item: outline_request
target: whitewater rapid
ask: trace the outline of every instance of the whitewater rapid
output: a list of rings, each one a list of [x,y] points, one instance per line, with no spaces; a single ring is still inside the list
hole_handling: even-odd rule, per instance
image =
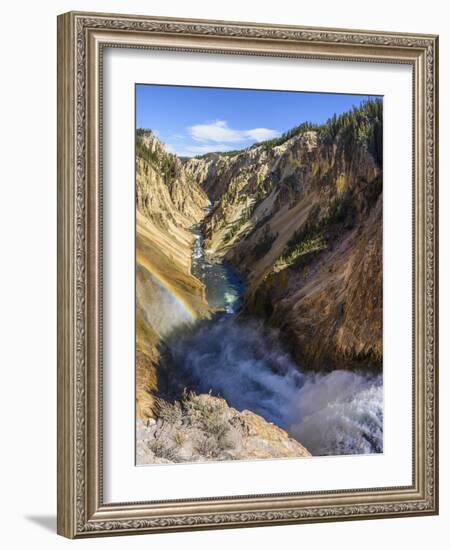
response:
[[[211,263],[205,258],[201,229],[197,225],[193,231],[195,238],[193,254],[193,273],[205,283],[210,306],[223,310],[212,319],[187,326],[169,342],[175,366],[191,388],[200,393],[211,393],[225,398],[229,405],[239,410],[249,409],[284,429],[293,437],[306,446],[313,455],[333,455],[379,453],[383,452],[383,381],[382,374],[341,370],[319,373],[299,369],[281,343],[278,331],[268,328],[260,321],[240,317],[236,313],[244,287],[243,282],[231,267],[220,263]]]
[[[216,318],[187,329],[171,347],[176,364],[191,387],[200,393],[212,392],[225,398],[229,404],[239,410],[251,410],[284,429],[293,437],[306,446],[313,455],[380,453],[383,449],[383,395],[382,376],[338,370],[327,373],[313,373],[300,371],[287,352],[283,350],[277,331],[267,329],[262,323],[247,319],[241,320],[234,315],[223,314]]]

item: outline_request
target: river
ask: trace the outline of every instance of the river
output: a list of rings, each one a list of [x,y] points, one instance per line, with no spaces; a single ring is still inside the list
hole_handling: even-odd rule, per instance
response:
[[[195,239],[192,256],[192,274],[202,281],[205,285],[206,289],[207,301],[212,308],[225,310],[229,314],[236,312],[241,302],[241,298],[245,290],[245,286],[242,279],[231,265],[223,262],[211,261],[205,257],[204,246],[204,239],[201,224],[196,224],[192,230]]]
[[[342,370],[320,373],[299,369],[281,343],[278,332],[265,326],[260,320],[245,318],[238,314],[238,309],[246,286],[232,266],[221,262],[210,261],[204,252],[204,240],[201,225],[193,226],[195,241],[192,259],[192,272],[205,284],[208,303],[219,310],[211,320],[200,321],[178,335],[171,347],[174,361],[193,390],[199,393],[211,393],[224,397],[231,406],[239,410],[249,409],[288,431],[290,435],[306,446],[313,455],[369,454],[383,452],[383,375]]]

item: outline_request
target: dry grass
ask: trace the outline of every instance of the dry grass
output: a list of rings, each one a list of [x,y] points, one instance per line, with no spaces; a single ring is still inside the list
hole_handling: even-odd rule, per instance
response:
[[[218,444],[217,439],[211,436],[206,436],[204,435],[197,440],[194,447],[197,452],[204,457],[209,458],[215,458],[219,455],[222,450]]]
[[[157,417],[170,424],[175,425],[181,422],[183,414],[181,408],[180,403],[176,401],[174,403],[170,403],[162,399],[157,399],[155,402],[155,412]]]
[[[177,462],[178,454],[176,448],[168,443],[165,439],[159,438],[155,439],[148,444],[149,449],[151,450],[156,457],[165,459],[173,462]]]

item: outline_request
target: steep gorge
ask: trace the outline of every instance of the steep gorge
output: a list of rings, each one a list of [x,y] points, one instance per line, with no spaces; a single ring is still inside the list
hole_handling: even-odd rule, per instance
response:
[[[224,259],[240,270],[247,282],[242,313],[259,316],[281,330],[282,337],[300,366],[307,369],[362,368],[380,369],[382,357],[382,228],[381,103],[374,101],[332,120],[323,126],[302,125],[290,136],[231,154],[212,154],[189,160],[184,167],[208,195],[215,207],[204,223],[206,252],[213,257]]]
[[[300,440],[314,454],[378,452],[382,449],[382,212],[381,103],[374,101],[319,126],[303,124],[277,139],[231,153],[214,153],[186,160],[170,155],[151,131],[138,130],[136,149],[136,292],[137,454],[139,463],[190,461],[309,455]],[[223,300],[211,300],[211,285],[222,294]],[[195,388],[195,394],[184,395],[183,388]]]
[[[136,138],[136,446],[137,464],[165,463],[194,461],[309,456],[309,452],[282,429],[249,410],[235,410],[223,399],[210,395],[209,388],[200,393],[186,392],[189,382],[189,375],[177,363],[175,355],[179,339],[216,313],[215,308],[208,304],[205,293],[205,286],[193,273],[192,258],[196,237],[194,229],[204,217],[210,202],[205,193],[175,155],[170,154],[151,131],[138,130]]]
[[[137,416],[144,419],[153,416],[154,395],[156,391],[163,391],[168,387],[167,373],[163,362],[164,336],[179,325],[190,322],[194,319],[208,317],[209,309],[205,296],[205,289],[201,282],[191,274],[191,252],[194,240],[190,227],[201,220],[204,214],[202,209],[209,204],[209,200],[193,179],[185,172],[179,159],[173,155],[168,154],[163,146],[152,132],[138,132],[136,146],[136,354]]]

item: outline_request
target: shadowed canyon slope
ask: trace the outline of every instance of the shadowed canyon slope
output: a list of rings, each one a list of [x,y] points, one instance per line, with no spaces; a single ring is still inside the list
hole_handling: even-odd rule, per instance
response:
[[[259,315],[279,328],[293,355],[302,368],[327,368],[380,367],[382,357],[382,175],[381,166],[382,144],[381,101],[369,101],[353,111],[332,119],[321,127],[304,124],[280,138],[232,154],[210,154],[187,161],[185,168],[198,182],[214,203],[214,208],[205,223],[205,247],[210,255],[223,258],[241,270],[248,283],[244,306],[244,312]]]

